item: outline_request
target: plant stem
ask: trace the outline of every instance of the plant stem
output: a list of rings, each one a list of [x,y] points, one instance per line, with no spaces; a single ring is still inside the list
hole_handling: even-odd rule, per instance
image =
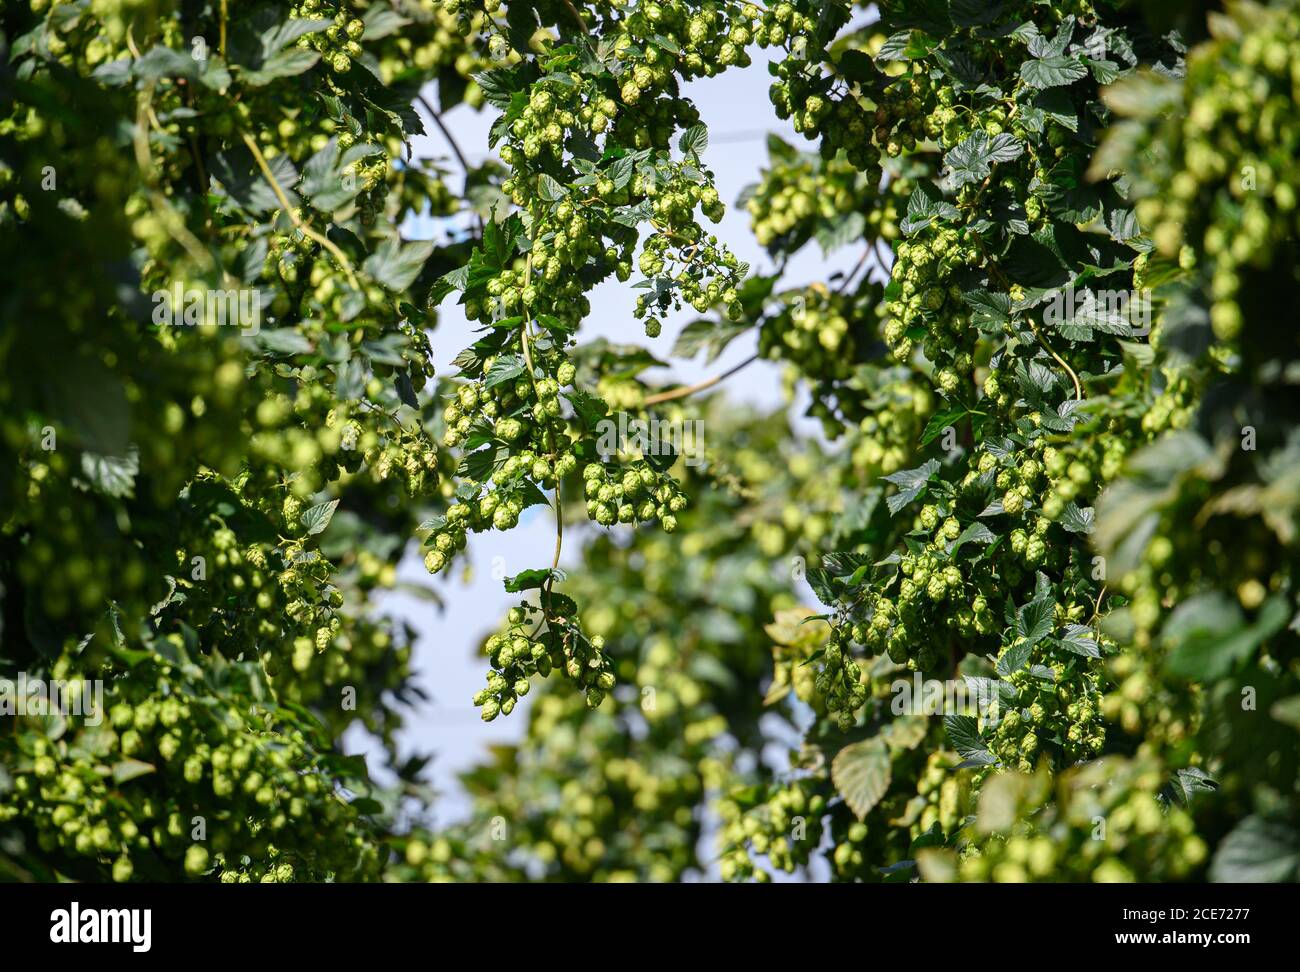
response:
[[[253,155],[260,170],[281,204],[282,210],[291,221],[304,235],[317,242],[329,252],[345,271],[352,286],[358,291],[362,290],[349,259],[337,245],[325,235],[314,229],[297,214],[268,164],[256,142],[247,132],[241,132],[242,139]]]
[[[1083,398],[1080,383],[1078,376],[1070,366],[1050,345],[1039,331],[1032,319],[1026,318],[1035,336],[1052,358],[1056,360],[1069,374],[1074,384],[1076,400],[1081,402]]]
[[[560,485],[557,481],[554,491],[554,505],[557,530],[552,570],[557,569],[559,564],[562,547],[564,530],[564,518],[560,492]]]
[[[857,261],[853,267],[840,283],[835,292],[837,294],[843,294],[861,269],[870,254],[875,251],[870,245],[865,248]]]
[[[585,22],[571,0],[562,0],[565,6],[581,32],[581,37],[583,45],[590,51],[594,53],[587,33],[588,28]]]
[[[525,262],[525,273],[523,285],[520,289],[522,315],[523,319],[521,325],[521,344],[529,379],[532,384],[536,400],[540,402],[541,398],[537,383],[530,351],[529,340],[530,315],[529,306],[526,296],[527,289],[531,283],[534,240],[531,233],[535,231],[536,219],[530,211],[530,246]]]
[[[655,394],[645,398],[643,404],[647,406],[685,397],[718,384],[722,381],[746,367],[760,357],[756,352],[748,358],[724,372],[696,384],[677,388]]]
[[[1031,330],[1035,337],[1054,360],[1058,362],[1067,372],[1070,376],[1074,385],[1076,401],[1082,401],[1083,397],[1080,382],[1078,376],[1070,366],[1051,346],[1040,332],[1032,318],[1026,318]],[[1010,292],[1010,283],[997,266],[989,257],[981,244],[981,249],[990,268],[990,274],[998,277],[1001,284]]]
[[[521,326],[521,345],[530,380],[532,384],[536,401],[540,403],[541,399],[532,361],[529,344],[530,313],[527,301],[522,296],[531,283],[534,240],[530,234],[530,247],[525,263],[525,273],[521,295],[523,319]],[[560,494],[560,483],[557,476],[554,492],[554,511],[556,523],[556,540],[552,571],[558,567],[563,542],[564,524],[563,511]],[[552,462],[557,458],[554,436],[548,427],[547,432],[547,442]],[[537,224],[536,216],[530,210],[530,232],[534,232]],[[554,578],[553,573],[546,581],[546,593],[550,593]]]
[[[152,156],[149,146],[149,117],[152,111],[151,102],[153,86],[149,85],[141,92],[133,140],[137,164],[149,189],[149,197],[156,214],[170,236],[180,244],[200,266],[207,270],[214,266],[212,255],[190,231],[180,216],[170,205],[165,196],[157,187]]]

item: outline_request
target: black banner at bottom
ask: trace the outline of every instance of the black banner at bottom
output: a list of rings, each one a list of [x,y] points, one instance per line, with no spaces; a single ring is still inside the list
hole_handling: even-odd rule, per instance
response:
[[[776,933],[784,945],[798,947],[798,936],[807,933],[819,957],[846,947],[863,957],[896,953],[939,957],[967,936],[984,948],[1006,934],[1008,948],[1045,947],[1086,954],[1102,949],[1197,949],[1229,960],[1234,950],[1261,946],[1276,951],[1295,942],[1296,885],[964,885],[810,885],[732,886],[714,884],[597,886],[593,885],[312,885],[0,885],[0,911],[6,959],[35,952],[113,955],[120,959],[252,958],[267,951],[296,959],[391,959],[392,948],[435,948],[434,957],[506,955],[544,943],[570,943],[590,958],[611,947],[617,955],[635,941],[634,953],[659,947],[688,948],[693,959],[716,947],[721,957],[734,960],[750,950],[766,955]]]

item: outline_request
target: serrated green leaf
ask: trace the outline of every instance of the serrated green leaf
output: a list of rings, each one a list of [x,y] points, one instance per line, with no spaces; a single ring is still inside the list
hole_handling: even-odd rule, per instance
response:
[[[828,570],[818,567],[809,567],[806,572],[806,580],[821,603],[831,607],[837,602],[839,595],[839,586],[833,575]]]
[[[434,245],[432,241],[416,241],[404,244],[394,235],[386,240],[364,262],[363,269],[380,284],[394,292],[402,292],[409,288],[416,279],[433,251]]]
[[[997,761],[988,750],[978,731],[978,720],[974,716],[955,714],[950,714],[944,717],[945,733],[950,744],[964,760],[979,765],[991,765]]]
[[[963,292],[962,299],[972,310],[971,320],[976,327],[988,333],[998,333],[1009,320],[1012,306],[1010,296],[1002,292],[985,288]]]
[[[1055,604],[1049,596],[1037,597],[1021,607],[1017,613],[1017,634],[1026,640],[1031,647],[1049,635],[1054,627],[1054,618]]]
[[[889,496],[885,502],[893,515],[920,496],[927,488],[930,480],[940,468],[936,460],[931,459],[922,465],[913,469],[900,471],[881,478],[899,487],[899,492]]]
[[[697,124],[688,128],[680,137],[678,143],[679,150],[685,155],[699,157],[708,147],[708,134],[706,126],[702,124]]]
[[[1002,133],[991,137],[981,130],[977,130],[944,155],[944,164],[949,173],[950,181],[954,188],[983,180],[991,174],[993,164],[1017,159],[1023,152],[1025,146],[1010,133]]]
[[[873,737],[842,748],[832,762],[832,779],[839,793],[859,820],[864,819],[886,794],[891,780],[891,764],[887,745],[880,737]]]
[[[525,369],[524,361],[520,356],[512,355],[503,355],[495,361],[485,377],[485,386],[489,388],[514,379],[524,375]]]
[[[89,452],[82,453],[81,458],[82,473],[95,489],[102,494],[120,498],[132,496],[136,476],[139,472],[139,450],[132,445],[123,456],[110,456]]]
[[[335,499],[310,507],[300,515],[300,523],[307,535],[317,535],[324,531],[329,525],[341,500]]]
[[[319,52],[294,47],[281,51],[266,60],[260,68],[243,72],[240,79],[251,88],[264,86],[279,78],[292,77],[303,73],[315,66],[320,59]]]
[[[567,189],[549,174],[543,173],[539,177],[538,188],[541,198],[548,203],[554,203],[563,200],[567,195]]]
[[[473,78],[483,92],[485,99],[495,107],[504,109],[510,106],[513,95],[517,92],[522,92],[522,84],[516,72],[509,68],[499,68],[474,74]]]
[[[916,187],[909,197],[906,217],[900,222],[900,229],[906,235],[911,235],[924,228],[937,219],[952,220],[957,219],[960,215],[955,206],[930,191],[923,184]]]
[[[987,544],[992,542],[997,536],[984,524],[977,521],[968,525],[950,545],[947,551],[950,555],[954,554],[964,545],[971,542]]]
[[[1022,80],[1032,88],[1043,89],[1070,84],[1087,76],[1089,72],[1088,67],[1078,59],[1066,56],[1053,56],[1045,58],[1036,58],[1022,63],[1020,72]]]
[[[1083,657],[1101,657],[1101,651],[1092,629],[1083,625],[1072,624],[1067,627],[1059,638],[1053,639],[1054,643],[1065,649]]]
[[[539,589],[552,577],[557,581],[562,581],[565,577],[563,571],[547,568],[543,569],[528,569],[504,580],[504,586],[507,593],[519,593],[526,590]]]
[[[1033,644],[1024,638],[1020,638],[1002,652],[995,667],[998,674],[1005,677],[1009,676],[1023,669],[1028,662],[1032,652]]]
[[[1083,534],[1091,533],[1095,517],[1095,510],[1091,507],[1081,508],[1075,502],[1070,502],[1066,507],[1060,519],[1061,526],[1069,532]]]

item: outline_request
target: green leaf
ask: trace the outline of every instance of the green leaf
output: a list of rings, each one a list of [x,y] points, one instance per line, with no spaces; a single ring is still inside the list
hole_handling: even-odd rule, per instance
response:
[[[308,536],[320,534],[327,528],[340,502],[337,498],[311,507],[301,514],[300,519],[301,525]]]
[[[320,59],[320,53],[295,47],[287,50],[281,51],[266,60],[260,68],[243,71],[242,81],[250,87],[259,87],[264,86],[279,78],[290,77],[301,74],[312,68]]]
[[[968,762],[978,765],[992,765],[997,761],[988,750],[978,731],[978,720],[975,716],[951,714],[944,717],[944,725],[947,738],[951,746]]]
[[[499,68],[494,70],[484,71],[473,75],[473,79],[477,82],[487,101],[495,107],[504,109],[510,106],[512,97],[515,92],[522,92],[523,86],[515,70],[508,68]]]
[[[102,63],[91,72],[91,77],[96,81],[108,87],[121,87],[131,81],[134,59],[128,56],[119,59]],[[16,51],[11,49],[10,56],[14,55]]]
[[[911,235],[927,226],[936,219],[955,220],[961,215],[954,205],[927,191],[924,185],[918,185],[909,197],[907,214],[900,224],[901,231],[906,235]]]
[[[485,226],[481,254],[485,265],[493,271],[505,269],[513,259],[524,236],[522,221],[518,214],[513,214],[503,220],[489,219]]]
[[[156,767],[150,763],[128,758],[115,763],[112,767],[112,776],[115,784],[121,784],[156,771]]]
[[[457,475],[472,481],[469,485],[484,483],[492,476],[498,466],[498,458],[502,456],[506,450],[490,445],[484,448],[469,453],[463,456],[457,470]]]
[[[1278,821],[1271,821],[1257,815],[1250,815],[1243,820],[1221,842],[1216,852],[1209,871],[1210,880],[1219,883],[1279,883],[1300,881],[1300,833],[1294,826]]]
[[[869,565],[873,562],[873,558],[868,554],[849,551],[826,553],[822,558],[822,565],[836,577],[848,577],[856,573],[861,567]]]
[[[1066,507],[1059,522],[1064,529],[1072,533],[1087,534],[1091,533],[1095,517],[1095,510],[1091,507],[1080,508],[1075,502],[1070,502]]]
[[[625,155],[614,162],[607,174],[614,185],[615,190],[621,190],[628,185],[633,175],[635,163],[633,155]]]
[[[1202,770],[1197,767],[1177,769],[1170,781],[1161,792],[1162,797],[1181,806],[1188,806],[1198,792],[1211,792],[1218,789],[1218,783]]]
[[[1110,85],[1121,77],[1121,71],[1117,63],[1107,60],[1097,60],[1090,58],[1083,58],[1098,84],[1103,85]]]
[[[1021,64],[1020,75],[1025,84],[1033,88],[1042,89],[1070,84],[1087,76],[1089,72],[1088,67],[1077,59],[1065,56],[1054,56],[1029,60]]]
[[[1057,88],[1053,88],[1041,92],[1034,101],[1035,107],[1042,111],[1045,117],[1050,119],[1070,131],[1077,132],[1079,125],[1078,112],[1067,91]]]
[[[690,323],[680,332],[674,344],[672,352],[674,357],[693,358],[702,350],[707,349],[706,361],[710,363],[718,358],[733,339],[753,328],[753,323],[742,320],[737,322],[725,321],[716,322],[705,319],[700,319]]]
[[[308,354],[314,350],[310,339],[300,331],[292,327],[276,327],[278,328],[263,329],[251,340],[269,357],[289,357],[300,354]]]
[[[845,747],[834,757],[831,771],[832,779],[839,793],[859,820],[864,819],[886,794],[891,780],[891,764],[887,745],[880,737],[874,737]]]
[[[188,53],[159,45],[150,49],[137,59],[132,67],[132,73],[138,80],[156,82],[164,78],[182,77],[195,80],[198,76],[199,62]]]
[[[398,237],[394,236],[385,240],[363,264],[364,269],[376,280],[392,292],[406,291],[416,279],[432,253],[434,246],[433,241],[418,241],[402,244]]]
[[[848,49],[841,54],[837,63],[838,72],[850,80],[860,83],[867,83],[873,80],[878,74],[875,68],[875,62],[867,52],[854,49]]]
[[[968,525],[961,533],[956,540],[952,541],[947,551],[951,556],[965,544],[971,542],[987,544],[993,542],[996,538],[995,534],[984,524],[977,521]]]
[[[506,13],[507,35],[514,50],[521,53],[527,53],[532,38],[539,26],[538,15],[534,4],[528,3],[521,4],[517,3],[508,5]]]
[[[950,174],[950,181],[954,188],[983,180],[990,175],[994,163],[1014,160],[1024,152],[1024,145],[1009,133],[1002,133],[991,137],[981,130],[977,130],[944,155],[944,163]]]
[[[1277,595],[1269,598],[1261,608],[1255,622],[1248,625],[1237,602],[1221,591],[1212,591],[1197,596],[1179,605],[1171,615],[1162,632],[1165,643],[1173,648],[1167,662],[1168,669],[1175,674],[1196,681],[1211,681],[1222,677],[1254,654],[1259,645],[1284,627],[1290,616],[1284,597]]]
[[[211,175],[218,181],[233,202],[243,209],[255,214],[268,213],[280,208],[279,199],[248,151],[234,150],[213,156],[210,166]],[[298,197],[293,190],[300,177],[287,154],[281,154],[267,162],[276,181],[294,205],[298,205]]]
[[[332,20],[322,19],[291,18],[285,21],[277,23],[263,31],[259,37],[263,58],[268,58],[279,52],[304,36],[323,31],[332,26]]]
[[[922,465],[913,469],[901,471],[883,477],[884,480],[899,487],[899,492],[888,497],[886,502],[891,514],[897,514],[900,509],[914,501],[927,489],[930,480],[940,468],[936,460],[931,459]]]
[[[139,453],[137,447],[131,446],[124,457],[107,456],[89,452],[82,453],[81,464],[83,474],[95,489],[102,494],[119,498],[132,496],[135,479],[139,472]]]
[[[356,144],[342,154],[338,151],[336,138],[332,138],[325,146],[308,160],[304,167],[300,189],[316,208],[324,212],[331,213],[352,201],[362,190],[361,180],[346,177],[346,170],[362,158],[382,152],[379,146],[368,143]]]
[[[350,801],[349,805],[357,814],[372,815],[380,814],[384,812],[383,804],[371,797],[359,797]]]
[[[987,333],[998,333],[1003,327],[1010,320],[1011,306],[1010,296],[1004,292],[987,289],[979,289],[965,292],[962,296],[963,300],[972,310],[971,321],[977,328]]]
[[[579,419],[588,431],[594,431],[600,422],[609,417],[608,408],[602,399],[583,389],[574,389],[573,391],[563,393],[563,397],[572,405]]]
[[[829,256],[832,252],[861,238],[866,228],[866,217],[862,212],[853,211],[845,213],[841,213],[832,218],[820,220],[814,235],[825,256]]]
[[[468,282],[470,268],[468,264],[447,273],[437,279],[431,287],[427,300],[427,307],[432,308],[437,306],[452,292],[464,290]]]
[[[553,576],[557,582],[564,579],[564,572],[556,569],[547,568],[545,569],[529,569],[511,577],[505,578],[504,585],[507,593],[519,593],[526,590],[539,589]]]
[[[788,165],[796,164],[801,156],[801,152],[774,133],[768,133],[766,140],[766,146],[769,155],[774,162],[781,162]]]
[[[408,26],[412,21],[393,10],[382,5],[372,5],[366,11],[363,17],[365,27],[363,38],[366,42],[381,39],[395,33],[403,27]]]
[[[658,448],[642,454],[644,461],[656,471],[665,474],[677,460],[678,454],[672,445],[666,442],[660,442]]]
[[[958,405],[940,411],[931,416],[921,437],[921,445],[926,446],[944,434],[945,430],[953,426],[970,412],[966,407]]]
[[[490,388],[524,375],[524,360],[518,355],[503,355],[495,361],[485,377],[485,386]]]
[[[1061,637],[1052,639],[1054,643],[1065,649],[1083,657],[1101,657],[1100,647],[1091,628],[1083,625],[1072,624],[1067,627]]]
[[[1028,642],[1030,646],[1035,645],[1050,634],[1054,627],[1055,602],[1049,596],[1037,597],[1021,607],[1017,613],[1017,634]]]
[[[895,33],[886,38],[874,60],[881,62],[900,60],[908,60],[925,57],[932,52],[936,42],[921,30],[908,30]],[[866,73],[864,68],[864,76],[854,80],[869,81],[874,77],[876,72]],[[841,65],[846,60],[850,51],[841,58]]]
[[[910,751],[923,743],[929,733],[929,721],[927,717],[918,715],[905,715],[896,718],[881,728],[881,736],[893,751]]]
[[[679,150],[685,155],[697,157],[707,149],[708,143],[708,134],[706,126],[702,124],[696,124],[686,129],[680,137],[678,143]]]
[[[1005,677],[1009,676],[1023,669],[1028,662],[1032,653],[1033,643],[1023,638],[1019,638],[1002,652],[997,662],[995,669],[998,674]]]
[[[809,567],[806,572],[806,580],[821,603],[830,606],[835,604],[839,597],[839,585],[830,571],[820,567]]]
[[[551,203],[559,202],[565,198],[567,194],[566,188],[550,175],[543,173],[539,176],[538,185],[539,194],[544,201]]]
[[[680,55],[680,48],[676,41],[662,34],[655,34],[652,39],[654,44],[664,50],[675,55]]]

